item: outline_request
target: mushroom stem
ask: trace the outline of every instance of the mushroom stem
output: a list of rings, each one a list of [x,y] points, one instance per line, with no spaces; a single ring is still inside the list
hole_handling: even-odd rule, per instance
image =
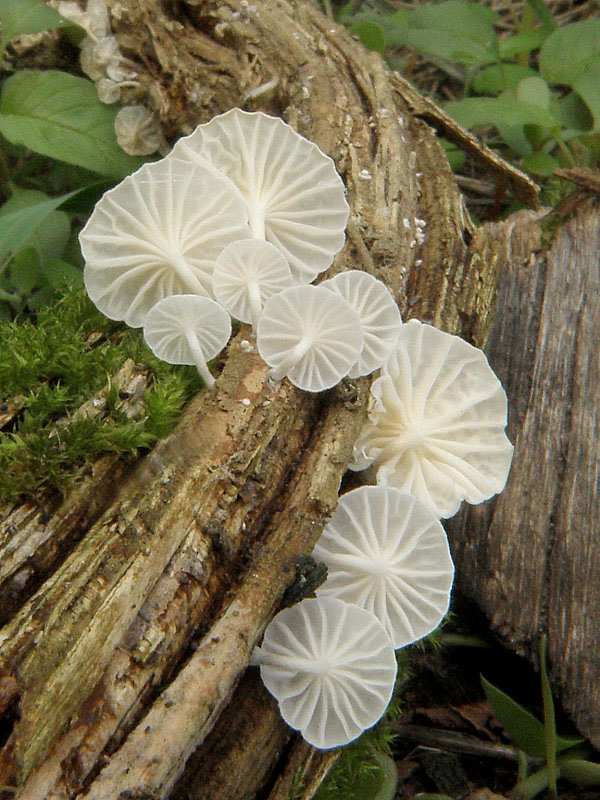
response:
[[[265,227],[265,212],[264,205],[255,200],[253,203],[248,202],[248,211],[249,225],[252,238],[264,241],[266,240]]]
[[[186,338],[194,356],[195,364],[201,377],[209,389],[214,388],[215,380],[209,370],[201,348],[200,348],[197,337],[194,332],[186,332]]]
[[[288,374],[298,362],[308,351],[313,344],[311,336],[304,336],[293,349],[285,360],[278,367],[273,369],[272,375],[276,380],[280,380]]]
[[[202,284],[192,269],[183,256],[179,255],[173,255],[171,262],[172,265],[184,283],[187,290],[191,293],[197,294],[201,296],[206,296],[206,291]]]
[[[254,280],[249,283],[249,299],[251,308],[252,324],[253,329],[256,330],[259,318],[262,311],[262,307],[260,290],[257,281]]]

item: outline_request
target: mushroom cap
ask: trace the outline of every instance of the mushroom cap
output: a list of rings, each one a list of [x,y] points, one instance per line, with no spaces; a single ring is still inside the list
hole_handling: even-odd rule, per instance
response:
[[[374,381],[371,389],[372,405],[369,417],[355,445],[355,460],[352,469],[363,469],[372,464],[377,468],[377,483],[392,486],[416,496],[440,517],[449,517],[455,514],[463,498],[471,503],[480,503],[503,489],[508,476],[513,448],[504,431],[507,421],[507,401],[505,393],[482,351],[457,337],[415,320],[401,325],[397,347],[381,376]]]
[[[149,347],[157,357],[169,363],[191,365],[197,362],[188,340],[188,335],[191,331],[195,335],[205,361],[215,357],[227,343],[231,335],[231,319],[226,310],[214,300],[196,295],[173,295],[160,300],[147,314],[144,330],[144,338]]]
[[[217,258],[213,278],[213,290],[215,298],[228,310],[233,317],[243,322],[252,323],[254,318],[251,295],[251,285],[256,287],[259,305],[262,308],[269,297],[296,284],[283,254],[273,245],[267,242],[254,239],[244,239],[229,244]]]
[[[390,487],[370,486],[354,489],[341,497],[338,506],[313,551],[313,556],[327,565],[328,578],[317,590],[317,597],[334,597],[368,610],[375,614],[384,626],[395,648],[403,647],[431,633],[441,622],[448,610],[454,571],[447,538],[441,523],[432,511],[415,497]]]
[[[285,373],[293,385],[307,391],[316,392],[331,388],[344,377],[355,362],[362,348],[363,337],[358,316],[344,299],[319,286],[303,285],[287,289],[267,300],[257,327],[257,346],[259,354],[267,364],[277,371],[281,371],[297,349],[306,346],[306,351],[289,370],[285,368]]]
[[[349,211],[343,184],[332,160],[313,143],[301,136],[280,119],[258,112],[247,112],[234,108],[200,126],[190,135],[179,140],[173,148],[172,155],[202,164],[209,163],[225,174],[238,188],[246,203],[252,237],[270,241],[283,253],[293,274],[298,280],[308,283],[331,264],[335,255],[343,247]]]
[[[149,310],[160,300],[169,295],[191,293],[211,297],[214,262],[221,250],[233,240],[249,237],[245,207],[234,187],[224,177],[173,158],[146,164],[101,197],[79,237],[85,261],[84,280],[89,296],[99,309],[111,319],[123,320],[132,327],[142,327]]]
[[[364,272],[357,270],[349,270],[323,282],[319,285],[336,292],[345,299],[358,314],[362,328],[364,340],[363,347],[358,360],[349,373],[349,377],[354,378],[368,374],[384,365],[389,357],[397,341],[399,328],[402,321],[399,310],[393,297],[383,282]]]
[[[283,719],[293,728],[299,731],[308,743],[320,749],[328,749],[346,744],[376,723],[384,713],[392,695],[397,669],[394,651],[383,626],[372,613],[334,598],[308,598],[278,613],[266,630],[262,645],[253,653],[253,661],[260,664],[261,677],[268,691],[277,699]]]

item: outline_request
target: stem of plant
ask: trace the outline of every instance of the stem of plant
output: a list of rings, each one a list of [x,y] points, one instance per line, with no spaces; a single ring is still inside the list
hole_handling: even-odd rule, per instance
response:
[[[556,756],[556,732],[555,715],[552,694],[546,667],[546,634],[540,636],[539,649],[540,671],[545,737],[546,761],[548,772],[548,795],[551,800],[557,800],[557,779]]]
[[[576,166],[575,160],[570,150],[558,132],[553,133],[553,137],[557,144],[565,160],[570,167]]]

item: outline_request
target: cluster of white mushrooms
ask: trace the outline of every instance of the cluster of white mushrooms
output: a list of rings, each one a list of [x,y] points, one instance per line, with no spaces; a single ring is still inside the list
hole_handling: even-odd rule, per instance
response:
[[[378,721],[389,703],[396,675],[395,651],[427,635],[438,626],[448,610],[454,570],[441,518],[453,516],[463,499],[476,504],[503,490],[513,451],[504,431],[507,419],[506,395],[482,352],[460,339],[414,320],[403,324],[392,296],[381,282],[361,271],[345,272],[316,286],[311,282],[330,265],[343,244],[348,213],[344,187],[331,159],[278,118],[234,109],[201,126],[177,143],[168,157],[143,167],[101,198],[80,237],[85,261],[84,281],[91,299],[107,316],[144,329],[145,339],[156,355],[173,364],[195,364],[209,387],[214,383],[206,363],[224,347],[231,334],[231,317],[252,325],[258,351],[277,381],[286,376],[296,387],[314,392],[332,388],[345,376],[358,377],[382,369],[373,384],[369,418],[356,445],[352,470],[366,469],[377,484],[345,493],[314,550],[314,557],[328,565],[328,576],[315,595],[281,611],[267,627],[262,644],[252,654],[267,688],[277,699],[284,719],[312,745],[325,749],[347,744]]]

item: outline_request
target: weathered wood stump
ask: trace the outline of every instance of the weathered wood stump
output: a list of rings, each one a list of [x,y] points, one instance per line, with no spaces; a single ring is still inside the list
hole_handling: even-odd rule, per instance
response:
[[[141,460],[133,474],[114,476],[111,461],[103,462],[78,494],[43,511],[32,504],[7,510],[0,540],[0,587],[5,625],[0,631],[0,710],[5,720],[0,762],[0,784],[19,787],[18,798],[219,798],[286,797],[290,781],[303,769],[308,798],[336,754],[319,754],[291,736],[253,671],[245,672],[249,655],[295,573],[297,557],[310,550],[335,505],[340,482],[367,411],[369,380],[349,381],[316,398],[289,385],[269,386],[266,366],[255,353],[243,351],[238,343],[250,333],[244,327],[231,346],[214,394],[202,393],[188,406],[175,432]],[[346,244],[332,270],[364,269],[387,283],[406,318],[415,316],[482,345],[490,330],[498,275],[529,260],[527,228],[516,221],[474,229],[430,124],[452,134],[525,199],[535,199],[535,186],[462,133],[398,76],[307,2],[227,0],[217,5],[206,1],[110,0],[113,22],[123,50],[139,61],[146,94],[172,140],[214,115],[236,105],[279,115],[332,156],[346,183],[352,211]],[[425,241],[417,243],[415,219],[426,220]],[[459,547],[460,584],[471,580]]]

